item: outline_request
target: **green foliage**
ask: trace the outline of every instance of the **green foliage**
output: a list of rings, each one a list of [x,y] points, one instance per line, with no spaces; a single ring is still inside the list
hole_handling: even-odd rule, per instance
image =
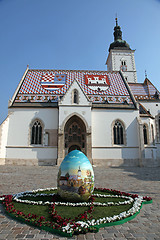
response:
[[[94,219],[97,219],[105,217],[103,216],[107,217],[111,217],[115,215],[119,215],[122,212],[129,210],[132,206],[133,205],[128,205],[130,204],[126,205],[113,206],[105,207],[101,207],[97,206],[95,207],[93,212],[92,215]]]
[[[64,206],[66,207],[62,206],[56,206],[57,214],[64,218],[69,218],[74,219],[74,218],[88,210],[88,207],[76,207],[72,208],[74,207]]]
[[[21,211],[25,214],[27,215],[31,213],[32,214],[36,214],[38,216],[43,216],[47,219],[45,220],[49,220],[50,222],[51,218],[51,217],[49,213],[49,206],[35,205],[33,205],[21,203],[14,202],[14,206],[17,210]]]

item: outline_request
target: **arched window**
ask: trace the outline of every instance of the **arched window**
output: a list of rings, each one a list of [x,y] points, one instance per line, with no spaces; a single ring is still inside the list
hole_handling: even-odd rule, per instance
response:
[[[124,128],[122,124],[118,119],[116,122],[115,120],[115,123],[113,127],[113,132],[114,144],[124,144]]]
[[[144,144],[148,144],[148,140],[147,131],[147,127],[144,123],[143,128],[143,132],[144,140]]]
[[[36,120],[32,126],[31,133],[31,144],[42,144],[42,127],[40,121]]]
[[[125,66],[126,65],[126,61],[124,60],[122,60],[121,63],[122,66]]]
[[[73,91],[73,103],[78,104],[78,92],[75,88]]]

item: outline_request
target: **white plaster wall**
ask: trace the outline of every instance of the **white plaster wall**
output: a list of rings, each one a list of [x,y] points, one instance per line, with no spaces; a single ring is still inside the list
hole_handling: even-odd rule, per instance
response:
[[[107,63],[108,63],[107,69],[110,71],[119,71],[121,66],[121,61],[124,60],[126,61],[127,67],[127,71],[126,71],[123,73],[124,77],[127,77],[127,81],[130,82],[137,82],[137,78],[135,62],[134,55],[134,51],[130,51],[121,50],[123,51],[117,50],[111,50]]]
[[[112,71],[113,70],[112,61],[113,63],[112,59],[112,56],[110,52],[106,63],[107,65],[107,71]]]
[[[93,146],[105,147],[112,146],[112,123],[117,119],[121,120],[124,124],[125,125],[126,133],[127,146],[137,146],[138,142],[137,131],[135,131],[136,126],[137,128],[136,122],[136,118],[138,115],[138,111],[128,110],[127,109],[123,110],[103,109],[92,109],[92,142]]]
[[[9,115],[5,120],[0,126],[0,160],[1,158],[0,163],[2,163],[3,162],[4,164],[4,160],[6,155],[6,148],[8,133]]]
[[[77,82],[78,81],[74,81],[70,87],[67,92],[63,97],[62,101],[60,101],[59,105],[70,105],[68,106],[73,105],[73,106],[80,105],[90,105],[90,103],[84,94],[84,93],[81,88]],[[78,104],[73,103],[73,91],[75,88],[78,92]]]
[[[9,134],[8,136],[6,158],[29,159],[53,159],[57,158],[57,148],[53,148],[44,146],[44,141],[41,147],[31,146],[30,145],[30,125],[33,120],[38,118],[39,119],[43,122],[44,126],[44,132],[46,128],[47,129],[58,129],[58,109],[54,108],[28,108],[30,109],[24,108],[13,108],[8,111],[12,112],[11,116],[10,114],[9,129]]]
[[[30,145],[30,135],[29,137],[30,129],[30,125],[33,120],[37,118],[41,120],[42,121],[44,125],[44,129],[58,129],[58,109],[54,108],[44,108],[46,109],[38,108],[40,109],[32,108],[27,109],[25,108],[13,108],[10,110],[12,113],[10,116],[9,129],[9,133],[7,145],[10,146],[26,146]]]
[[[43,159],[47,159],[45,160],[52,159],[56,159],[57,157],[57,148],[55,147],[36,147],[7,147],[7,151],[6,158],[9,159],[39,159],[37,160]]]
[[[141,102],[144,107],[148,110],[150,111],[151,115],[155,117],[157,114],[160,114],[160,102],[156,101],[158,102],[146,102],[148,101],[145,102],[143,101]]]
[[[115,60],[114,68],[115,70],[119,70],[121,66],[121,61],[124,60],[126,61],[127,67],[127,71],[134,71],[136,70],[135,65],[134,54],[130,52],[126,52],[123,50],[122,52],[118,51],[113,53]]]
[[[127,147],[118,147],[116,148],[112,147],[108,148],[110,147],[106,148],[93,148],[92,151],[92,155],[93,159],[111,159],[138,159],[138,156],[139,152],[138,147],[133,148]]]
[[[134,158],[138,158],[138,138],[137,125],[136,118],[138,115],[138,111],[128,110],[121,110],[93,109],[92,112],[92,147],[93,145],[92,155],[93,159],[119,159],[123,158],[127,159],[128,158],[132,159]],[[117,119],[121,120],[124,123],[126,131],[126,145],[121,147],[120,146],[116,146],[112,144],[113,139],[112,130],[112,123]]]
[[[144,151],[145,157],[147,159],[156,159],[156,148],[148,147],[146,147]]]
[[[89,106],[83,106],[83,107],[78,105],[74,106],[75,105],[71,106],[59,106],[59,126],[62,126],[63,124],[66,120],[67,118],[68,120],[70,116],[75,113],[76,115],[77,113],[80,117],[81,115],[82,121],[83,119],[88,123],[88,127],[92,126],[91,125],[91,107]]]

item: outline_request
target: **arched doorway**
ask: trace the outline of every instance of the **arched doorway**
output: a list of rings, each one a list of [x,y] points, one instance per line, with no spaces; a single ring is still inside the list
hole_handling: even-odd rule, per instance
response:
[[[64,138],[65,154],[67,154],[71,151],[76,149],[81,151],[86,154],[86,128],[84,122],[77,116],[75,115],[71,117],[67,122],[64,129]]]

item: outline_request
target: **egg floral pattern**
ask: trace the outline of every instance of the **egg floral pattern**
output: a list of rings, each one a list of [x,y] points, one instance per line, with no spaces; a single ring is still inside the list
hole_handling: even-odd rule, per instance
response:
[[[91,195],[94,189],[94,174],[92,166],[90,162],[86,156],[81,151],[77,150],[74,150],[71,152],[65,157],[60,166],[58,174],[57,181],[58,194],[63,198],[67,200],[76,202],[77,201],[87,201]]]

